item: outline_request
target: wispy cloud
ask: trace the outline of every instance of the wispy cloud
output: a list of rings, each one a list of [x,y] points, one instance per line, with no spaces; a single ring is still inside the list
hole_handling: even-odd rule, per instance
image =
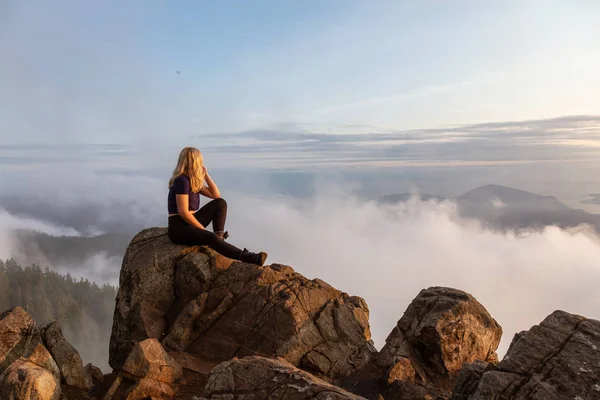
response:
[[[202,140],[202,147],[207,151],[235,157],[237,162],[260,158],[264,164],[281,167],[293,165],[308,167],[337,165],[342,166],[418,166],[509,165],[556,162],[596,162],[600,154],[600,116],[568,116],[546,120],[514,121],[503,123],[491,123],[433,129],[398,131],[393,130],[382,133],[380,128],[363,125],[349,129],[360,129],[361,133],[349,133],[346,126],[332,126],[326,131],[318,125],[287,124],[278,128],[246,131],[232,134],[220,134],[194,136],[193,140]]]
[[[453,92],[469,86],[476,86],[482,84],[487,83],[505,75],[501,73],[488,73],[476,78],[458,82],[439,85],[427,86],[422,87],[399,94],[387,96],[373,97],[353,102],[320,109],[306,115],[304,119],[309,119],[311,114],[314,116],[334,113],[347,110],[373,106],[382,103],[400,102],[420,97],[435,96],[436,94]]]

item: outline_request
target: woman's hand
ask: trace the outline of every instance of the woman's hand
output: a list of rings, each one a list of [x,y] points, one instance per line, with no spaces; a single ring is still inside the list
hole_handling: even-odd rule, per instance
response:
[[[205,196],[214,199],[219,198],[221,197],[220,192],[217,186],[213,180],[212,180],[207,171],[205,166],[203,164],[203,172],[205,180],[206,186],[201,189],[200,193]]]

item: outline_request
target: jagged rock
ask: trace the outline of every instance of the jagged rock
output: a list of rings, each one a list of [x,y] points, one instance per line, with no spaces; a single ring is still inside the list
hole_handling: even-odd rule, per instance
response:
[[[481,377],[486,370],[488,366],[488,364],[477,359],[474,363],[468,364],[463,367],[460,371],[453,389],[453,393],[470,393],[474,392],[478,384]]]
[[[127,391],[125,395],[125,400],[139,400],[143,399],[162,400],[168,400],[172,399],[174,395],[174,391],[168,384],[151,379],[142,379]]]
[[[130,379],[138,381],[143,379],[156,381],[171,384],[179,380],[182,375],[182,368],[172,357],[167,354],[157,339],[146,339],[135,346],[123,366],[123,375]]]
[[[403,357],[400,357],[393,366],[390,367],[387,373],[387,378],[386,380],[389,386],[395,381],[401,381],[414,382],[416,374],[416,372],[412,365],[411,361],[407,358]]]
[[[141,231],[132,239],[125,253],[119,279],[119,290],[117,295],[112,332],[109,347],[109,365],[118,371],[135,344],[147,338],[156,338],[161,339],[166,332],[167,326],[165,316],[175,301],[175,263],[193,248],[173,244],[167,236],[166,228],[149,228]]]
[[[6,311],[0,315],[0,373],[15,361],[22,356],[27,356],[37,345],[40,341],[39,335],[36,334],[34,321],[24,309],[20,307],[16,307]]]
[[[516,334],[503,360],[496,366],[490,365],[483,371],[478,366],[478,372],[464,373],[469,377],[467,385],[462,381],[457,381],[452,400],[480,400],[498,398],[509,400],[514,399],[575,399],[600,400],[600,321],[589,319],[562,311],[555,311],[540,323],[529,330]]]
[[[471,295],[459,290],[441,287],[431,287],[420,292],[412,302],[389,336],[376,361],[377,365],[391,369],[402,358],[409,359],[418,376],[417,380],[440,389],[451,390],[456,378],[463,365],[479,360],[489,362],[497,360],[495,351],[501,339],[502,329],[481,304]]]
[[[270,359],[257,356],[252,356],[240,359],[235,359],[221,363],[210,374],[203,396],[209,400],[221,400],[232,399],[243,400],[266,399],[270,398],[291,400],[326,399],[334,400],[351,399],[356,400],[365,398],[354,395],[317,378],[304,371],[298,369],[283,359]]]
[[[97,367],[90,363],[88,363],[84,368],[87,373],[91,376],[93,381],[101,383],[104,381],[104,376],[101,370]]]
[[[60,381],[61,376],[59,368],[54,359],[45,347],[39,342],[36,346],[26,358],[21,358],[32,363],[38,366],[47,370]]]
[[[9,366],[0,376],[0,398],[3,400],[19,400],[23,399],[32,400],[58,400],[61,394],[61,389],[59,380],[49,371],[29,361],[22,359],[18,359]]]
[[[59,368],[63,380],[67,385],[89,390],[93,384],[91,375],[84,369],[80,355],[77,351],[64,337],[58,322],[52,322],[41,329],[43,339],[47,349],[50,351]]]
[[[367,305],[361,298],[348,296],[320,280],[309,280],[294,271],[291,267],[282,265],[260,266],[230,260],[204,247],[188,247],[171,244],[163,228],[150,228],[136,235],[127,250],[121,272],[110,350],[110,365],[118,370],[134,344],[147,338],[156,338],[170,351],[184,351],[202,359],[216,363],[236,357],[255,355],[284,358],[293,364],[331,377],[349,375],[367,364],[376,352],[370,340]]]

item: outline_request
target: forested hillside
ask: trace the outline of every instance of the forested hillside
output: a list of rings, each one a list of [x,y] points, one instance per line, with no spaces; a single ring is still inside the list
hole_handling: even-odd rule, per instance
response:
[[[85,279],[75,280],[70,274],[62,275],[47,268],[43,270],[37,265],[20,266],[13,260],[0,261],[0,312],[16,306],[22,306],[40,325],[54,320],[59,321],[67,338],[77,349],[85,362],[92,362],[104,369],[107,368],[106,351],[110,335],[116,292],[116,288],[109,285],[100,286]]]

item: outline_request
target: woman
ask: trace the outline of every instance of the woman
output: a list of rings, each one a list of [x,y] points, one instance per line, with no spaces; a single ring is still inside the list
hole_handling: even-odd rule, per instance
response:
[[[266,252],[256,253],[251,252],[246,249],[241,250],[223,240],[228,237],[228,233],[224,230],[227,210],[227,204],[221,196],[218,188],[204,167],[202,154],[198,149],[191,147],[186,147],[180,152],[177,165],[169,182],[168,207],[169,216],[168,221],[168,236],[172,242],[185,245],[205,245],[229,258],[259,265],[263,265],[267,257]],[[213,199],[200,209],[200,195]],[[205,228],[212,222],[213,233]]]

